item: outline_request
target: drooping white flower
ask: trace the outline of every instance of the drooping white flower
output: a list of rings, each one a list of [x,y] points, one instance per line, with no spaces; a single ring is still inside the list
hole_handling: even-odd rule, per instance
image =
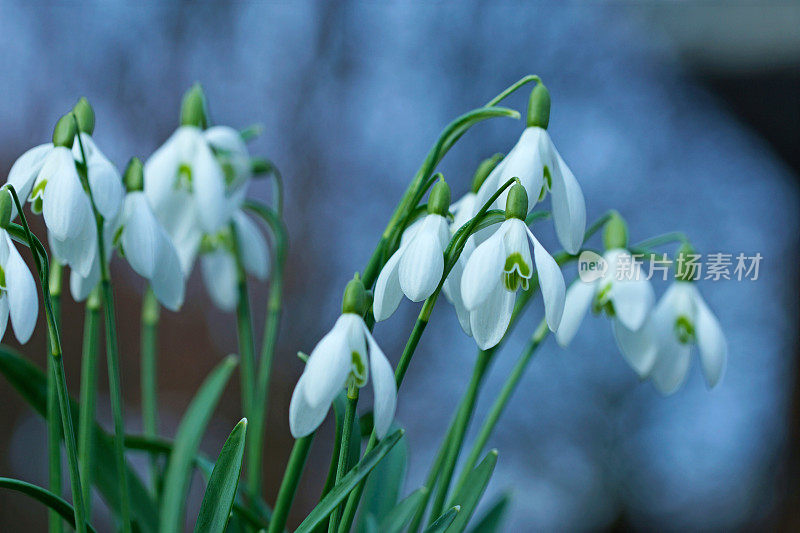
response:
[[[495,168],[478,191],[476,206],[482,206],[505,183],[512,178],[517,177],[528,193],[528,213],[549,191],[552,201],[552,210],[556,233],[563,247],[570,253],[576,253],[582,245],[586,222],[586,212],[583,194],[575,177],[555,147],[546,129],[549,121],[549,92],[540,82],[533,91],[529,105],[528,124],[517,143],[504,159]],[[505,190],[492,207],[500,209],[505,205],[508,190]],[[539,111],[532,114],[532,109]]]
[[[506,219],[492,236],[477,247],[468,260],[461,281],[461,292],[466,309],[470,311],[470,327],[477,344],[483,350],[493,347],[501,340],[509,325],[518,289],[527,290],[535,262],[540,289],[543,297],[547,324],[555,332],[559,326],[564,306],[565,284],[558,264],[533,235],[523,221],[526,198],[526,193],[521,185],[515,183],[509,196],[506,209]],[[531,244],[533,248],[533,262],[530,250]]]
[[[467,240],[464,247],[455,264],[448,275],[442,289],[447,299],[455,309],[462,330],[468,335],[472,335],[470,323],[469,312],[464,304],[461,292],[461,281],[464,269],[468,260],[475,248],[475,236],[470,236]],[[451,235],[469,221],[477,210],[474,206],[477,196],[474,192],[469,192],[451,206],[453,213],[453,221],[450,226]]]
[[[641,266],[628,251],[620,248],[614,248],[605,253],[603,259],[606,268],[602,275],[596,279],[585,281],[579,278],[568,288],[562,319],[555,336],[559,345],[565,347],[572,341],[588,309],[592,308],[595,313],[606,313],[612,320],[614,334],[619,348],[625,359],[641,378],[646,377],[652,368],[656,357],[656,346],[645,330],[648,316],[653,306],[655,298],[652,286],[641,271]]]
[[[24,344],[30,339],[36,323],[38,314],[38,298],[36,285],[30,271],[14,245],[10,237],[6,231],[0,230],[0,287],[0,340],[4,336],[10,316],[15,335],[19,342]]]
[[[655,363],[650,374],[656,388],[663,394],[671,394],[679,388],[687,374],[691,357],[691,346],[698,345],[703,372],[709,387],[714,387],[720,380],[725,370],[727,359],[727,343],[719,322],[702,298],[694,284],[690,281],[676,280],[665,293],[656,306],[650,320],[651,333],[657,342],[657,353]]]
[[[396,384],[390,363],[374,339],[361,316],[355,312],[365,306],[363,284],[357,279],[350,282],[345,293],[343,312],[330,332],[321,339],[312,352],[292,395],[289,414],[291,433],[296,439],[310,434],[322,423],[335,397],[347,386],[364,387],[371,377],[374,394],[374,428],[379,439],[385,436],[393,420],[396,406]],[[348,303],[356,300],[363,303],[354,304]]]

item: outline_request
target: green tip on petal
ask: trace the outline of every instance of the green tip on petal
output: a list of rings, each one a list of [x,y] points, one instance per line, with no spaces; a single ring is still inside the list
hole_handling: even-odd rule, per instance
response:
[[[53,133],[52,140],[54,145],[60,147],[66,147],[71,149],[73,145],[76,132],[76,128],[75,119],[71,112],[61,117],[56,124]]]
[[[141,191],[143,190],[143,165],[140,159],[136,157],[132,157],[128,163],[124,173],[124,182],[128,192]]]
[[[500,162],[501,162],[505,155],[499,152],[491,157],[483,160],[477,168],[472,181],[471,191],[476,194],[486,179]]]
[[[628,244],[628,230],[627,225],[623,218],[618,212],[614,211],[605,225],[603,235],[603,242],[606,250],[617,249],[625,249]]]
[[[430,194],[427,211],[431,214],[446,216],[449,211],[451,196],[450,188],[442,176],[440,177],[434,185]]]
[[[95,114],[93,109],[89,102],[85,97],[81,97],[72,109],[77,121],[79,130],[84,133],[91,135],[93,134],[95,126]]]
[[[506,219],[515,218],[522,220],[524,220],[527,215],[528,207],[528,196],[524,187],[518,181],[512,185],[509,191],[506,204]]]
[[[342,302],[342,313],[351,313],[363,316],[367,309],[368,303],[368,299],[364,285],[360,278],[360,274],[356,273],[353,279],[346,286]]]
[[[4,186],[0,191],[0,228],[7,229],[11,222],[13,204],[13,200],[10,191]]]
[[[539,82],[534,88],[531,93],[529,101],[527,117],[527,127],[539,127],[546,129],[549,123],[551,103],[549,91],[543,83]]]
[[[182,102],[181,109],[180,122],[182,126],[193,126],[204,129],[208,126],[207,113],[207,106],[204,91],[199,83],[195,83],[184,95]]]

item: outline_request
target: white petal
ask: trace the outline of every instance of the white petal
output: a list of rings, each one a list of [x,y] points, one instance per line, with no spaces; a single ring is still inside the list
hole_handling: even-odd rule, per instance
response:
[[[201,269],[206,287],[212,300],[217,307],[226,312],[230,312],[234,310],[238,302],[238,294],[237,289],[238,275],[235,260],[229,251],[218,249],[201,255]]]
[[[47,179],[47,184],[44,191],[43,202],[43,215],[49,231],[59,240],[63,240],[76,237],[82,230],[84,225],[94,224],[94,219],[89,199],[82,186],[70,150],[63,147],[56,147],[47,158],[42,173],[42,177]]]
[[[239,209],[233,215],[233,222],[241,250],[243,263],[245,270],[259,279],[264,280],[268,276],[270,267],[267,243],[263,234],[252,220]]]
[[[86,277],[81,276],[75,269],[70,272],[70,291],[74,300],[79,302],[85,300],[100,281],[100,277],[99,258],[92,262],[91,270]]]
[[[551,172],[552,183],[551,192],[551,199],[555,229],[560,242],[567,252],[574,254],[578,252],[583,242],[586,223],[586,211],[584,197],[578,182],[557,151],[553,148],[556,162]]]
[[[2,339],[5,333],[7,327],[9,311],[8,306],[8,299],[6,295],[0,295],[0,339]]]
[[[499,279],[493,290],[481,305],[470,312],[470,323],[473,336],[480,350],[486,350],[498,344],[505,334],[509,325],[515,302],[516,293],[506,290]]]
[[[727,343],[721,327],[717,319],[699,295],[695,299],[697,312],[696,319],[696,335],[703,371],[709,387],[714,387],[719,381],[724,373],[727,360]]]
[[[90,159],[87,171],[89,183],[97,209],[104,218],[109,219],[114,217],[120,209],[125,193],[120,173],[114,165],[100,153],[96,152],[95,156]]]
[[[334,398],[345,385],[352,368],[352,356],[349,344],[353,315],[348,313],[340,316],[332,330],[321,339],[310,355],[305,371],[307,378],[304,390],[308,403],[315,407],[323,405],[330,405]]]
[[[164,211],[160,212],[156,210],[148,195],[148,200],[159,221],[167,232],[179,256],[184,274],[187,278],[191,272],[195,258],[197,254],[202,237],[202,229],[198,221],[191,197],[188,193],[181,191],[172,195],[162,203]]]
[[[481,186],[476,194],[474,202],[473,211],[468,218],[472,218],[478,211],[494,194],[504,182],[499,181],[503,175],[503,171],[505,163],[505,159],[502,159],[492,171]],[[496,201],[494,205],[498,205],[500,203]]]
[[[182,156],[181,151],[182,140],[187,131],[193,132],[195,130],[186,130],[179,128],[171,137],[148,158],[143,167],[144,183],[144,191],[154,210],[160,216],[171,213],[171,209],[178,206],[167,205],[175,191],[175,183]],[[196,132],[188,134],[197,140]]]
[[[452,227],[453,233],[469,221],[474,216],[477,211],[476,202],[477,195],[475,193],[469,192],[450,206],[450,211],[454,213]]]
[[[677,315],[675,311],[677,301],[682,299],[683,288],[681,283],[674,283],[664,294],[652,313],[651,319],[658,345],[656,360],[650,375],[657,390],[666,395],[675,392],[683,382],[687,374],[690,361],[690,347],[679,342],[674,330],[675,322]]]
[[[177,310],[183,305],[185,294],[185,280],[178,255],[165,231],[159,227],[159,242],[157,248],[157,261],[158,267],[150,279],[150,283],[156,297],[162,305],[173,311]]]
[[[53,144],[47,143],[35,147],[27,151],[16,160],[9,172],[7,183],[13,186],[17,192],[21,203],[24,203],[29,197],[37,177],[42,168],[47,157],[53,149]],[[17,215],[15,206],[12,211],[13,214],[12,219]]]
[[[413,238],[422,226],[422,225],[426,217],[420,217],[413,221],[404,231],[401,237],[400,248],[404,248]]]
[[[203,131],[203,135],[206,141],[214,148],[237,154],[248,155],[246,144],[237,130],[228,126],[213,126]]]
[[[219,164],[210,148],[205,142],[197,143],[195,157],[192,163],[192,171],[194,194],[197,204],[199,222],[207,232],[212,233],[220,229],[228,220],[232,213],[228,212],[226,202],[224,174]]]
[[[454,306],[458,319],[463,331],[470,336],[472,335],[470,323],[470,314],[464,305],[461,290],[461,283],[464,267],[467,261],[464,257],[465,250],[454,266],[451,270],[443,286],[443,291],[448,301]]]
[[[422,226],[405,249],[400,260],[399,269],[399,282],[404,293],[411,301],[418,302],[428,298],[436,289],[441,279],[444,267],[443,251],[439,234],[439,229],[442,223],[446,224],[444,217],[437,215],[427,215]]]
[[[596,291],[596,284],[584,282],[578,279],[570,286],[566,293],[564,308],[561,321],[555,335],[557,343],[562,347],[567,347],[574,337],[586,313],[590,306]]]
[[[528,212],[534,207],[540,195],[543,183],[543,172],[546,161],[542,158],[546,155],[541,151],[545,145],[542,140],[547,134],[545,130],[537,127],[530,127],[525,129],[518,142],[505,158],[501,177],[496,187],[502,186],[509,179],[515,177],[519,178],[528,195]],[[509,188],[498,199],[497,207],[504,210]]]
[[[147,279],[151,278],[159,266],[157,259],[158,249],[160,241],[160,225],[151,210],[146,197],[143,192],[133,192],[126,196],[124,210],[124,225],[121,237],[122,248],[127,259],[134,271]]]
[[[504,245],[505,247],[504,260],[512,254],[519,254],[522,260],[530,269],[528,278],[532,277],[533,271],[533,265],[531,260],[530,247],[528,241],[528,230],[523,221],[518,219],[509,219],[502,225],[507,228],[504,237]]]
[[[646,322],[638,331],[633,331],[624,326],[620,320],[614,319],[612,323],[614,335],[618,346],[623,356],[628,363],[636,372],[640,378],[645,378],[652,369],[656,360],[657,350],[657,344],[655,336],[655,332],[650,321]]]
[[[617,268],[615,263],[610,263],[609,273],[612,277],[612,284],[609,296],[613,304],[616,315],[628,330],[638,330],[643,324],[653,306],[655,298],[652,286],[641,271],[640,265],[636,265],[632,279],[617,279]],[[624,255],[631,257],[626,251],[615,256],[617,260]]]
[[[528,234],[533,245],[534,255],[541,293],[543,298],[547,323],[551,331],[557,331],[563,314],[566,288],[562,273],[557,263],[538,241],[528,229]]]
[[[16,336],[20,343],[26,343],[30,338],[35,327],[38,314],[38,298],[36,286],[30,271],[6,233],[5,237],[9,254],[4,266],[9,309],[13,328]]]
[[[379,275],[375,285],[373,307],[373,313],[376,321],[381,321],[387,319],[394,313],[402,299],[403,294],[399,282],[399,264],[403,252],[402,248],[392,255],[384,266]]]
[[[374,426],[376,434],[379,439],[385,436],[394,418],[396,406],[396,384],[391,365],[365,325],[363,331],[368,343],[370,363],[370,370],[374,393]]]
[[[483,303],[489,296],[491,292],[502,280],[502,271],[505,259],[504,252],[503,236],[505,232],[506,224],[504,223],[493,236],[477,247],[470,256],[463,273],[461,284],[461,293],[467,310],[473,310]]]
[[[55,257],[63,263],[68,265],[80,275],[84,277],[88,276],[97,258],[98,243],[97,242],[97,231],[96,226],[94,222],[83,226],[79,235],[75,237],[63,240],[57,239],[53,233],[48,234],[51,249]]]
[[[290,429],[293,437],[297,439],[308,435],[318,428],[324,419],[330,407],[330,404],[321,404],[317,406],[312,406],[307,402],[304,390],[306,379],[306,373],[302,374],[297,383],[292,396],[290,404],[289,415]]]

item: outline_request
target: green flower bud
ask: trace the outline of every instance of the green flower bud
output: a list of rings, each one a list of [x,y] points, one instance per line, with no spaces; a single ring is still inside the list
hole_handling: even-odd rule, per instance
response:
[[[506,219],[517,218],[524,221],[527,215],[528,209],[528,196],[524,187],[519,182],[515,182],[511,187],[507,198],[505,215]]]
[[[527,117],[527,127],[540,127],[544,129],[548,127],[549,122],[551,102],[549,92],[543,83],[539,82],[534,88],[531,93],[529,101]]]
[[[60,147],[66,147],[71,149],[73,145],[76,132],[75,117],[70,113],[61,117],[56,124],[53,133],[52,140],[54,145]]]
[[[123,180],[128,192],[141,191],[143,190],[143,165],[140,159],[136,157],[131,157],[124,172]]]
[[[13,199],[10,192],[7,187],[3,187],[0,191],[0,228],[7,229],[11,223],[13,204]]]
[[[696,272],[693,267],[689,265],[693,258],[696,258],[696,252],[690,243],[683,243],[676,253],[675,264],[675,279],[679,281],[691,282],[696,279]],[[698,266],[695,262],[694,267]]]
[[[606,250],[626,248],[628,244],[628,232],[627,225],[624,220],[618,212],[614,211],[605,225],[603,235],[603,242]]]
[[[477,193],[484,182],[489,175],[500,162],[504,158],[504,154],[498,153],[482,161],[477,168],[472,181],[471,192]]]
[[[351,281],[346,286],[342,302],[342,313],[352,313],[363,316],[367,309],[368,301],[366,290],[362,282],[358,273],[356,273]]]
[[[447,216],[450,207],[451,193],[449,185],[446,182],[443,177],[440,177],[438,181],[433,186],[430,194],[427,208],[428,214],[434,214],[443,216]]]
[[[81,132],[92,135],[95,127],[95,114],[93,108],[85,97],[81,97],[75,105],[72,110],[78,122],[78,128]]]
[[[181,111],[180,122],[182,126],[195,126],[204,129],[208,126],[206,99],[202,88],[199,83],[195,83],[184,95],[181,107]]]

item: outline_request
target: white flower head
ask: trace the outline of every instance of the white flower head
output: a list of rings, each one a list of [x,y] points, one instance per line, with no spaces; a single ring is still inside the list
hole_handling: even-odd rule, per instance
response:
[[[445,281],[442,289],[447,299],[455,309],[462,330],[468,335],[472,336],[470,323],[469,312],[464,305],[461,293],[461,281],[464,269],[470,256],[475,248],[475,241],[474,236],[470,236],[467,240],[463,249]],[[474,206],[477,195],[473,192],[469,192],[451,206],[453,211],[453,221],[450,226],[451,236],[472,218],[475,211]]]
[[[0,287],[0,340],[4,336],[10,316],[15,335],[19,342],[24,344],[30,339],[38,317],[38,296],[35,282],[30,271],[14,245],[8,233],[4,230],[0,230]]]

